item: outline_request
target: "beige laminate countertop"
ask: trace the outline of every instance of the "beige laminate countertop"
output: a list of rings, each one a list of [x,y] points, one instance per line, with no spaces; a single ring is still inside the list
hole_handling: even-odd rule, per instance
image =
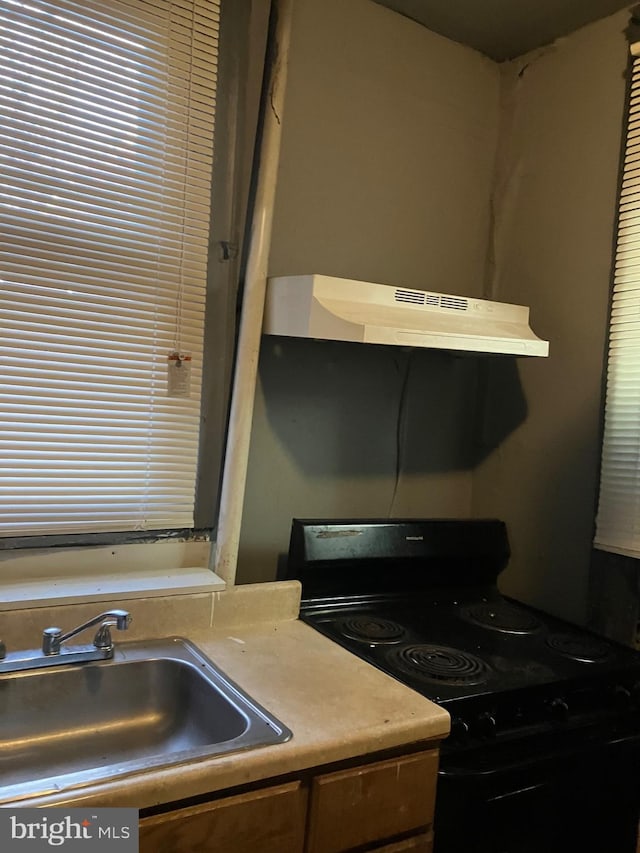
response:
[[[285,743],[140,773],[16,803],[22,806],[66,805],[125,806],[143,808],[241,785],[375,752],[445,737],[449,730],[449,715],[443,709],[348,652],[296,619],[222,628],[199,629],[182,635],[191,641],[247,693],[293,732],[293,738]]]

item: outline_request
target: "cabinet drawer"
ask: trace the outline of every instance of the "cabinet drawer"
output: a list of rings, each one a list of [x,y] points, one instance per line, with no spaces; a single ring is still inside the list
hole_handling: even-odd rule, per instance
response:
[[[428,829],[433,819],[438,758],[437,750],[416,754],[317,777],[313,780],[310,810],[308,853],[336,853],[376,841],[383,841],[396,835]]]
[[[302,853],[304,846],[306,795],[299,782],[287,784],[225,798],[201,805],[177,810],[166,814],[140,819],[140,853],[220,853],[227,850],[236,853],[284,853]]]

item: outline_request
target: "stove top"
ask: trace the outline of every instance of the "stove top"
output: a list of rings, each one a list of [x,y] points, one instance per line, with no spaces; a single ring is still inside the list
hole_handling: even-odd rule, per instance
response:
[[[301,618],[345,648],[449,710],[452,715],[452,735],[445,748],[480,742],[497,735],[506,739],[561,727],[583,730],[592,725],[611,731],[621,722],[640,714],[640,653],[500,594],[497,581],[510,556],[505,525],[497,520],[367,520],[340,522],[293,520],[288,576],[302,581]]]
[[[446,705],[456,700],[514,692],[540,687],[609,677],[631,668],[640,681],[640,660],[635,652],[506,598],[495,592],[463,596],[451,595],[412,601],[346,599],[330,602],[306,602],[301,613],[303,619],[329,637],[433,700]]]

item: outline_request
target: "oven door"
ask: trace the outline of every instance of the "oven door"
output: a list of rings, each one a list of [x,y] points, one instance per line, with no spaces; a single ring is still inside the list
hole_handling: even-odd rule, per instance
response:
[[[435,829],[435,853],[574,853],[636,853],[640,789],[640,733],[606,739],[586,739],[581,743],[540,750],[540,744],[498,745],[466,753],[443,754],[438,784]]]

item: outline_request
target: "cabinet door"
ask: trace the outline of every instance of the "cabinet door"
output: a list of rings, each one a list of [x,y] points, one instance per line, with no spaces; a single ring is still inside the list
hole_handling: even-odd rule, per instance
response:
[[[221,853],[228,851],[239,853],[302,853],[304,845],[306,794],[298,781],[291,783],[224,798],[200,805],[140,819],[140,853]]]
[[[381,843],[398,835],[410,833],[426,833],[431,827],[434,811],[438,750],[425,752],[316,777],[312,784],[309,826],[308,853],[339,853],[377,841]]]

